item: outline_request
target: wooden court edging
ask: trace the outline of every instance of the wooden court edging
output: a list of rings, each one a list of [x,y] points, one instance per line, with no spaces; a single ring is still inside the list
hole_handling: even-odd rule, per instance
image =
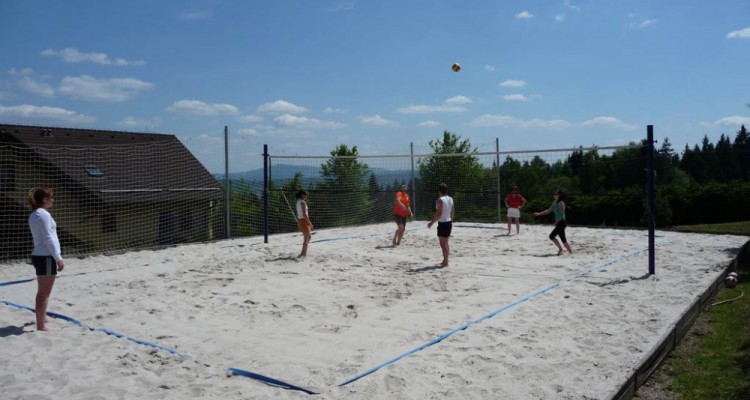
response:
[[[689,307],[671,327],[668,332],[650,354],[642,359],[640,365],[624,383],[619,390],[612,398],[612,400],[631,400],[636,396],[637,390],[645,384],[648,379],[658,368],[670,353],[684,337],[701,312],[710,304],[710,300],[714,297],[723,283],[725,277],[730,271],[735,262],[733,260],[724,271],[712,283],[701,295],[696,297]]]

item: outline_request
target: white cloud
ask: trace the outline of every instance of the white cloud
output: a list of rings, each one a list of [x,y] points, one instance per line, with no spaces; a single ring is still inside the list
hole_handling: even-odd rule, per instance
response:
[[[84,75],[77,77],[64,77],[58,89],[60,94],[76,99],[91,101],[122,102],[136,97],[139,92],[151,88],[155,85],[133,78],[121,78],[99,79]]]
[[[335,113],[341,113],[345,112],[345,110],[338,108],[326,107],[324,111],[324,113],[330,114]]]
[[[23,77],[15,84],[30,93],[41,96],[50,98],[55,96],[55,90],[53,86],[49,84],[43,82],[37,81],[29,77]]]
[[[130,127],[136,127],[147,128],[156,126],[160,125],[162,121],[158,118],[150,119],[140,119],[128,116],[122,120],[117,123],[118,125]]]
[[[600,116],[581,123],[582,126],[604,126],[618,129],[631,130],[639,129],[637,125],[628,124],[614,117],[606,116]]]
[[[94,122],[95,118],[61,108],[55,107],[37,106],[24,104],[24,105],[13,106],[7,107],[0,105],[0,117],[11,119],[13,118],[30,121],[53,121],[74,124],[89,124]]]
[[[564,6],[567,8],[580,12],[581,10],[581,8],[579,6],[572,4],[570,0],[565,0],[564,2]]]
[[[238,135],[242,136],[251,137],[256,137],[260,136],[259,132],[257,130],[250,128],[243,128],[245,129],[240,129],[237,131]]]
[[[426,121],[425,121],[418,124],[419,127],[425,127],[430,128],[435,127],[440,125],[441,124],[437,121],[430,120]]]
[[[409,106],[400,108],[396,111],[404,114],[417,114],[440,113],[462,113],[467,111],[466,107],[451,105],[411,105]]]
[[[240,116],[236,119],[240,122],[245,123],[256,123],[261,122],[263,121],[263,117],[255,115],[242,115],[244,116]]]
[[[184,20],[192,21],[203,20],[210,18],[212,16],[212,12],[207,10],[201,11],[192,10],[190,11],[186,11],[181,13],[177,15],[177,19]]]
[[[635,29],[643,29],[650,26],[655,24],[658,20],[656,19],[639,17],[639,15],[635,13],[628,13],[627,17],[632,19],[636,19],[636,21],[630,23],[630,28]]]
[[[448,105],[452,105],[469,104],[473,102],[470,97],[460,95],[459,96],[455,96],[450,98],[446,100],[445,101],[444,103]]]
[[[395,127],[399,125],[395,122],[383,118],[379,115],[372,116],[362,116],[358,117],[363,124],[377,126],[384,126]]]
[[[258,107],[256,111],[260,113],[267,113],[290,114],[294,114],[305,113],[309,111],[309,110],[305,108],[283,100],[278,100],[271,103],[266,103]]]
[[[484,70],[489,72],[493,72],[497,69],[494,66],[490,65],[485,65],[484,68]]]
[[[106,53],[84,53],[75,48],[67,48],[58,51],[51,49],[47,49],[41,52],[41,56],[52,57],[59,57],[64,61],[70,63],[75,63],[90,62],[103,65],[126,66],[142,66],[147,63],[143,60],[128,60],[120,58],[111,59]]]
[[[741,125],[750,126],[750,117],[736,116],[729,116],[720,119],[716,121],[707,123],[705,122],[701,123],[701,125],[706,126],[739,126]]]
[[[462,105],[473,103],[472,99],[466,96],[458,95],[445,100],[442,105],[411,105],[397,109],[397,112],[404,114],[418,114],[441,113],[462,113],[467,111],[467,108]]]
[[[531,98],[523,94],[511,94],[509,95],[505,95],[504,94],[503,99],[507,101],[527,101],[531,100]]]
[[[750,27],[745,28],[740,30],[736,30],[728,33],[726,37],[729,38],[746,39],[750,39]]]
[[[35,95],[51,98],[55,96],[55,90],[53,86],[44,82],[38,80],[33,77],[34,74],[32,69],[28,68],[17,70],[13,68],[7,72],[13,77],[17,79],[10,84],[19,87],[26,91]]]
[[[499,84],[500,87],[509,87],[518,88],[522,87],[526,85],[526,82],[522,80],[507,80]]]
[[[210,104],[196,100],[180,100],[175,102],[167,108],[167,111],[190,115],[207,116],[230,115],[235,115],[239,114],[239,110],[234,106],[230,104]]]
[[[534,18],[534,15],[529,12],[525,10],[515,15],[515,18],[518,19],[530,19]]]
[[[274,118],[274,121],[281,126],[308,129],[336,129],[345,128],[346,124],[330,121],[324,121],[312,118],[302,117],[289,114],[285,114]]]
[[[565,21],[566,17],[566,15],[564,14],[559,14],[554,17],[555,21],[560,22]]]
[[[571,127],[571,123],[567,121],[558,119],[552,120],[533,119],[529,120],[523,120],[515,117],[504,115],[499,115],[485,114],[469,122],[469,126],[476,127],[505,127],[531,129],[562,129]]]
[[[354,9],[354,3],[352,2],[341,2],[330,8],[329,7],[328,11],[333,13],[340,12],[350,11]]]
[[[635,26],[640,29],[645,28],[649,26],[653,25],[659,20],[655,19],[644,19],[641,21]]]

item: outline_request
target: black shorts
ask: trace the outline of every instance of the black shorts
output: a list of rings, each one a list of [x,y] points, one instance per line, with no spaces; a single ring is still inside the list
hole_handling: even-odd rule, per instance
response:
[[[396,223],[400,225],[405,226],[406,224],[407,218],[399,215],[394,214],[394,218]]]
[[[438,222],[437,231],[437,236],[440,237],[450,237],[452,230],[452,222],[450,221],[448,222]]]
[[[57,264],[53,256],[31,256],[32,263],[35,267],[37,276],[53,276],[57,274]]]

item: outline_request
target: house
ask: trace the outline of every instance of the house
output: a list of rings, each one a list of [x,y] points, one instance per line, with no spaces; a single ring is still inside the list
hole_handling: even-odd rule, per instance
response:
[[[169,244],[213,240],[222,225],[217,202],[223,198],[223,188],[217,181],[174,135],[0,124],[0,259],[20,259],[28,257],[33,246],[27,223],[29,208],[26,198],[30,189],[42,186],[51,187],[55,193],[55,205],[51,211],[57,223],[64,255],[78,255],[117,250],[139,249]]]

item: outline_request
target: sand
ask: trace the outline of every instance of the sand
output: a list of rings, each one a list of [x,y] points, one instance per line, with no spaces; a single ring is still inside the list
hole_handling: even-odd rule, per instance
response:
[[[451,265],[440,269],[441,254],[434,227],[428,230],[424,221],[409,222],[402,245],[390,246],[395,223],[316,231],[306,259],[297,259],[302,239],[298,233],[272,236],[268,245],[256,237],[113,255],[66,259],[66,268],[57,278],[48,311],[80,321],[81,325],[53,317],[50,333],[36,332],[33,312],[13,305],[34,307],[36,285],[32,266],[22,263],[0,265],[0,283],[32,279],[28,282],[0,286],[0,305],[0,385],[4,399],[560,399],[611,399],[692,303],[718,278],[747,238],[728,235],[702,235],[657,231],[656,275],[648,275],[646,231],[568,227],[567,234],[575,254],[559,256],[548,236],[552,225],[522,225],[520,235],[506,235],[506,225],[457,223],[453,231]],[[318,394],[280,388],[227,372],[232,368],[262,375]]]

